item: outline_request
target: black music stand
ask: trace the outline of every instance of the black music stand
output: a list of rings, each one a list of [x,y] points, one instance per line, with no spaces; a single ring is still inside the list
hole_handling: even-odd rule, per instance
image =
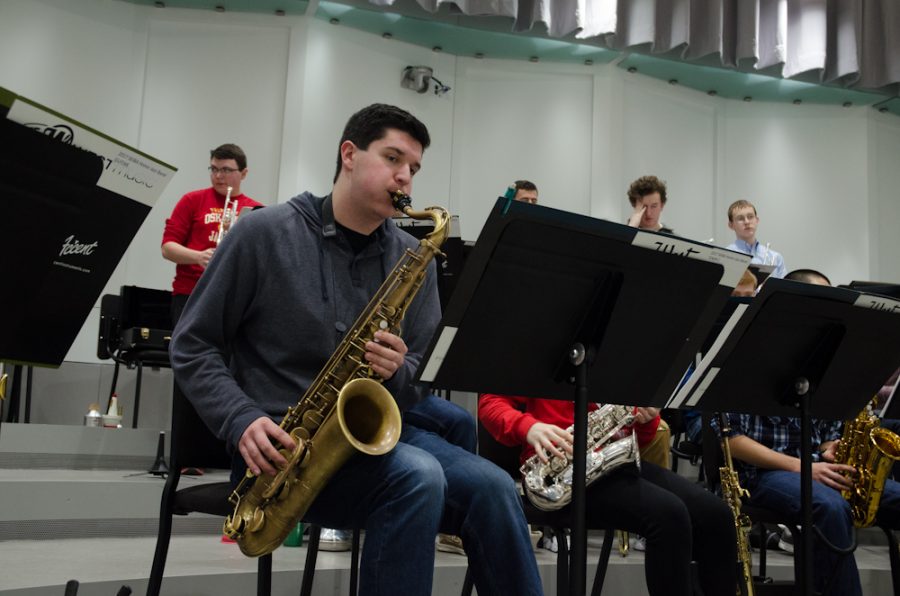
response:
[[[662,405],[674,390],[751,257],[671,236],[638,231],[623,225],[501,198],[495,205],[468,260],[419,371],[419,379],[444,389],[575,400],[575,452],[573,467],[571,593],[585,593],[586,532],[584,525],[586,418],[588,400],[635,405]]]
[[[675,402],[709,412],[730,412],[772,416],[801,417],[801,504],[802,516],[801,589],[803,594],[812,594],[812,517],[811,506],[812,466],[810,417],[843,421],[855,417],[895,369],[900,359],[900,302],[841,288],[826,287],[779,279],[769,279],[744,312],[738,311],[734,326],[724,331],[728,337],[703,360],[690,383],[680,390]]]
[[[4,215],[0,223],[0,268],[7,283],[0,297],[0,310],[8,315],[0,341],[0,361],[55,367],[59,366],[164,185],[145,177],[134,164],[142,160],[164,170],[165,165],[47,109],[0,89],[0,166],[5,173],[0,179],[0,208]],[[81,149],[94,141],[110,151],[107,156]]]

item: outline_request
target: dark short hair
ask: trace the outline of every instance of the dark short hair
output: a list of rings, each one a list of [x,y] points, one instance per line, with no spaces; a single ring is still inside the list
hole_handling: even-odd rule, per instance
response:
[[[728,218],[729,222],[732,222],[734,213],[736,210],[749,207],[753,209],[754,215],[757,215],[757,211],[755,206],[753,204],[746,200],[741,199],[734,202],[729,206],[728,211]]]
[[[538,191],[537,187],[533,182],[526,180],[516,180],[514,183],[514,187],[516,191],[523,190],[529,190]]]
[[[336,182],[342,167],[340,148],[344,141],[349,140],[362,150],[366,150],[371,143],[384,137],[388,129],[394,129],[407,133],[422,145],[424,151],[430,144],[430,137],[426,126],[408,112],[395,106],[384,104],[372,104],[358,111],[348,119],[339,142],[335,175],[333,181]]]
[[[220,159],[218,160],[233,159],[236,161],[239,170],[244,170],[247,166],[247,160],[246,155],[242,149],[236,144],[226,143],[210,151],[210,159]]]
[[[815,283],[816,279],[822,279],[830,286],[832,285],[829,278],[821,272],[811,269],[796,269],[787,274],[784,279],[808,283]]]
[[[657,192],[660,194],[662,204],[665,204],[667,200],[666,183],[653,175],[647,175],[639,178],[632,183],[629,188],[627,194],[630,203],[634,207],[640,199],[647,195]]]

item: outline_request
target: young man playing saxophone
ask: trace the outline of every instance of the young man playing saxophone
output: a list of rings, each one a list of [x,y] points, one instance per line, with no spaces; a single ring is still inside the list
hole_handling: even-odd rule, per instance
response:
[[[251,213],[220,245],[187,305],[173,338],[172,359],[176,377],[198,412],[214,432],[235,449],[233,478],[237,483],[248,466],[252,474],[273,474],[287,462],[276,446],[292,450],[296,444],[276,423],[307,389],[402,254],[418,244],[389,220],[394,213],[391,192],[411,193],[413,180],[430,140],[426,127],[409,113],[392,106],[374,104],[350,117],[340,141],[333,190],[326,198],[304,193],[286,203]],[[429,432],[404,423],[399,444],[384,456],[353,455],[329,480],[305,514],[306,520],[333,528],[361,527],[367,532],[360,567],[360,594],[431,594],[436,534],[439,529],[461,535],[479,593],[516,596],[543,593],[519,497],[509,476],[495,466]],[[365,346],[365,358],[404,412],[424,397],[428,390],[412,380],[440,316],[435,268],[431,262],[424,285],[411,302],[403,322],[403,337],[381,330]]]
[[[731,453],[739,473],[741,486],[750,492],[749,503],[772,510],[797,523],[801,520],[800,502],[801,420],[795,417],[772,417],[744,414],[728,414]],[[842,434],[842,422],[813,419],[811,427],[811,445],[813,457],[811,494],[813,523],[831,544],[839,548],[848,548],[853,540],[854,524],[849,503],[842,497],[841,490],[852,487],[853,467],[835,461],[835,453]],[[854,554],[840,555],[828,549],[814,532],[813,541],[814,593],[838,596],[861,596],[862,590]],[[875,522],[900,529],[900,483],[887,479]],[[826,276],[814,270],[805,269],[789,272],[784,279],[831,286]],[[715,416],[710,424],[719,432],[719,425]]]

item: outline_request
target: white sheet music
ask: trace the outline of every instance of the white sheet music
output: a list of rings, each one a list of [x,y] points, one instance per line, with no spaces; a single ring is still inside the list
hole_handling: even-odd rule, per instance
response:
[[[720,350],[733,329],[749,305],[739,303],[708,351],[701,358],[690,378],[673,393],[665,407],[669,408],[694,407],[708,388],[718,372],[719,368],[710,368],[710,364]]]

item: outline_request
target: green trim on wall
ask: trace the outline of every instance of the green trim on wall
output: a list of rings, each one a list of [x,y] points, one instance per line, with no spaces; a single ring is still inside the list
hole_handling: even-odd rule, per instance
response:
[[[663,55],[611,50],[588,40],[578,40],[572,35],[562,39],[550,38],[543,24],[528,32],[512,33],[513,19],[504,17],[473,17],[462,14],[453,6],[445,4],[434,14],[425,11],[413,0],[397,0],[391,7],[380,7],[363,0],[321,0],[316,7],[314,18],[396,40],[459,56],[577,64],[605,64],[617,61],[618,67],[640,74],[730,99],[788,103],[868,106],[900,116],[900,97],[874,91],[862,91],[779,77],[775,72],[761,73],[752,71],[752,65],[742,63],[740,71],[716,65],[718,58],[714,56],[691,62],[682,60],[676,51]],[[278,9],[286,14],[306,14],[310,7],[308,0],[163,0],[164,6],[214,11],[217,5],[227,12],[275,13]],[[157,0],[123,0],[136,4],[154,6]]]

